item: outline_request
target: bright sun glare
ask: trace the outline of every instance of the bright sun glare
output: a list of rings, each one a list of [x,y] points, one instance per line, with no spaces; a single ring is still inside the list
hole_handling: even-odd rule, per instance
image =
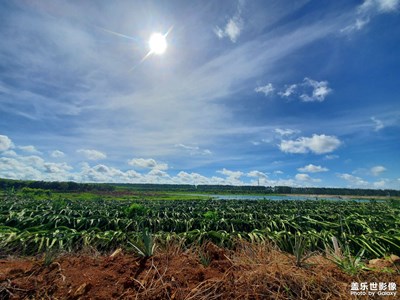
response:
[[[160,55],[164,53],[167,47],[166,37],[160,33],[153,33],[150,38],[149,41],[150,52],[155,54]]]

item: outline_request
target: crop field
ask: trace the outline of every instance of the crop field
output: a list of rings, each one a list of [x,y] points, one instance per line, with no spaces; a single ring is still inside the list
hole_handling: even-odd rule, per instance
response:
[[[194,196],[164,192],[123,190],[111,192],[68,192],[56,193],[40,189],[24,188],[16,191],[7,189],[0,197],[0,299],[9,299],[228,299],[353,299],[350,293],[351,284],[355,282],[383,282],[400,285],[399,258],[395,254],[400,253],[400,209],[397,200],[384,199],[359,201],[351,200],[334,201],[322,200],[291,201],[262,200],[211,200],[208,195]]]
[[[311,200],[307,201],[264,201],[241,200],[236,201],[206,200],[184,200],[168,201],[164,200],[88,199],[70,199],[59,196],[46,196],[36,197],[15,195],[3,195],[0,204],[0,254],[4,256],[10,254],[33,255],[50,251],[76,251],[89,247],[101,252],[111,251],[120,247],[130,250],[139,242],[145,231],[151,234],[152,238],[160,244],[170,240],[178,240],[186,244],[200,244],[205,241],[210,241],[222,247],[232,248],[236,240],[244,240],[254,242],[271,241],[282,251],[293,253],[296,239],[301,238],[308,251],[323,251],[332,246],[332,237],[336,237],[342,248],[346,247],[354,255],[362,251],[367,258],[375,258],[394,253],[400,253],[400,210],[394,201],[368,201],[364,202]]]

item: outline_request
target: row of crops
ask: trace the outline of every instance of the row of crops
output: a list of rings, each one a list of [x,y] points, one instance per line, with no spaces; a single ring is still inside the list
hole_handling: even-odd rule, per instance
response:
[[[400,209],[387,202],[323,201],[253,201],[249,200],[225,201],[218,200],[192,201],[101,200],[38,199],[14,196],[0,197],[0,255],[15,253],[30,255],[53,250],[74,251],[87,247],[92,247],[100,251],[109,251],[119,247],[126,247],[138,240],[144,229],[148,229],[160,243],[169,239],[180,239],[190,244],[210,240],[220,245],[230,247],[238,240],[243,239],[254,241],[270,240],[285,251],[289,251],[293,244],[294,236],[299,235],[307,239],[310,250],[321,250],[331,243],[331,238],[335,236],[354,253],[364,249],[368,257],[379,257],[392,253],[400,253]]]

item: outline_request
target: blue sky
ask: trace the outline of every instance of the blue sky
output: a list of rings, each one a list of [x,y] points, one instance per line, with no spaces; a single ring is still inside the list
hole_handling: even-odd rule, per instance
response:
[[[130,182],[212,184],[247,184],[400,189],[400,4],[400,0],[328,1],[244,1],[50,1],[1,1],[0,10],[0,177],[19,179],[54,180],[72,180],[80,182]],[[167,50],[163,55],[149,54],[149,37],[156,32],[166,34]]]

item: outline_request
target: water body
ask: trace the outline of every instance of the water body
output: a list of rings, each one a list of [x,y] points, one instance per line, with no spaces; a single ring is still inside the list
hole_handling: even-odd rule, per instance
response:
[[[212,194],[208,195],[202,194],[189,194],[192,196],[208,196],[215,200],[270,200],[275,201],[290,200],[295,201],[316,200],[343,201],[350,200],[360,202],[369,202],[369,199],[358,199],[345,197],[333,196],[325,196],[321,195],[317,196],[309,195],[235,195],[229,194],[225,195],[217,194]],[[377,200],[379,202],[383,200]]]

